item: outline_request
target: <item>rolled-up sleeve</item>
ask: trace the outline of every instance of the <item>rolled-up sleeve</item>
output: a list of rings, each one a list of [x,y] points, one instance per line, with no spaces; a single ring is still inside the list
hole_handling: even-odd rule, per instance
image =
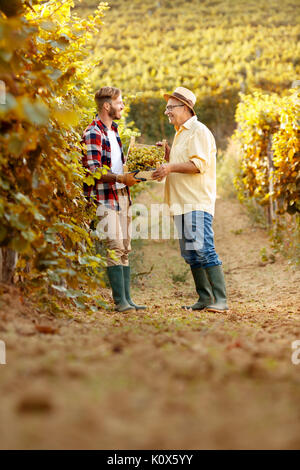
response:
[[[199,171],[200,173],[204,173],[210,164],[210,160],[212,155],[216,150],[214,139],[212,135],[207,131],[203,129],[196,129],[192,135],[189,140],[188,149],[188,156],[189,160],[193,162]]]

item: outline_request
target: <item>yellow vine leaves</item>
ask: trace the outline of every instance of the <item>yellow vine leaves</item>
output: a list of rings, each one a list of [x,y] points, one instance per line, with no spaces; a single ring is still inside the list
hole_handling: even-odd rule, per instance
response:
[[[11,248],[22,254],[19,265],[22,276],[36,283],[45,282],[57,289],[62,288],[62,279],[66,284],[66,293],[69,287],[73,289],[72,299],[82,305],[89,288],[102,282],[101,266],[105,263],[103,258],[94,252],[89,225],[93,210],[84,200],[81,187],[86,176],[81,164],[80,134],[94,115],[93,90],[90,75],[99,57],[90,57],[92,37],[99,32],[107,5],[101,3],[88,19],[79,17],[74,11],[74,4],[72,0],[56,1],[32,1],[16,2],[0,10],[0,79],[6,91],[0,105],[0,244]],[[24,261],[31,266],[29,274],[24,271]]]

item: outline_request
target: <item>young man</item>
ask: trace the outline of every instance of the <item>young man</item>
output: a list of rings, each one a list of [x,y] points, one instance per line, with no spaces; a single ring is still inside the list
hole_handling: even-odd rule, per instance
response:
[[[186,308],[197,310],[204,309],[215,312],[223,312],[228,310],[225,287],[225,282],[220,259],[215,251],[212,225],[216,195],[216,147],[213,135],[205,125],[197,120],[194,109],[196,98],[191,91],[183,87],[179,87],[170,95],[165,93],[164,97],[167,102],[165,113],[176,130],[174,141],[171,150],[166,148],[166,159],[168,163],[163,165],[153,173],[153,178],[160,180],[166,176],[165,189],[165,202],[169,205],[180,239],[181,255],[190,266],[199,298],[196,303]]]
[[[85,130],[83,136],[83,141],[86,145],[86,154],[83,159],[84,167],[93,172],[105,165],[110,168],[106,175],[102,175],[101,179],[96,181],[94,186],[85,186],[85,196],[89,198],[94,197],[98,202],[97,215],[99,219],[98,227],[100,235],[104,235],[100,227],[107,229],[105,236],[105,242],[107,250],[114,250],[115,258],[107,257],[107,271],[113,295],[116,310],[123,312],[135,309],[140,311],[146,307],[135,305],[130,296],[130,267],[128,261],[128,255],[131,250],[130,239],[131,216],[129,208],[131,204],[129,187],[139,182],[131,174],[123,174],[124,155],[117,125],[114,121],[121,118],[124,107],[121,92],[118,88],[110,87],[103,87],[96,92],[95,97],[98,113],[93,121]]]

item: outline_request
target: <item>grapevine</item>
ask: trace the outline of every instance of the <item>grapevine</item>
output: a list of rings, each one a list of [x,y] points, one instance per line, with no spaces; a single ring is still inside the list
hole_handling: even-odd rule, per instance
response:
[[[240,92],[248,94],[256,89],[280,94],[292,86],[292,81],[300,77],[300,54],[298,6],[296,1],[262,0],[258,8],[256,0],[217,0],[213,2],[207,0],[190,2],[175,0],[154,2],[150,0],[111,0],[109,9],[106,15],[106,26],[99,36],[94,36],[94,49],[102,53],[102,60],[92,73],[93,80],[98,86],[117,84],[125,94],[136,94],[131,107],[130,116],[149,142],[173,135],[173,129],[164,116],[165,103],[162,97],[163,92],[172,91],[178,86],[185,86],[193,90],[197,97],[195,110],[200,120],[210,128],[216,137],[218,146],[226,144],[226,137],[231,135],[235,126],[234,115]],[[86,9],[86,14],[90,13],[86,1],[77,7]],[[91,7],[97,2],[89,0]]]
[[[61,292],[78,306],[84,308],[86,299],[91,298],[87,292],[103,283],[101,270],[105,263],[104,258],[95,254],[89,226],[93,209],[88,207],[83,197],[82,188],[85,176],[81,163],[80,133],[94,115],[93,97],[89,73],[95,65],[96,57],[87,63],[87,52],[91,44],[91,38],[101,26],[104,6],[100,6],[89,21],[80,18],[71,10],[74,4],[71,0],[60,2],[49,1],[15,2],[9,7],[4,4],[0,12],[1,46],[0,78],[5,85],[5,101],[0,106],[0,170],[0,243],[2,248],[19,254],[17,272],[24,285],[31,285],[30,291],[33,296],[36,291],[43,305],[43,296],[50,288],[52,292]]]

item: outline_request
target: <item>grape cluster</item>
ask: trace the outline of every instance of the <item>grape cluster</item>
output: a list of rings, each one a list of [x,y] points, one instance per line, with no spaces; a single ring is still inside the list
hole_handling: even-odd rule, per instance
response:
[[[141,170],[154,169],[156,168],[156,163],[162,164],[164,161],[164,148],[153,145],[147,145],[143,146],[139,144],[139,146],[134,145],[130,148],[127,162],[126,163],[129,171]]]

